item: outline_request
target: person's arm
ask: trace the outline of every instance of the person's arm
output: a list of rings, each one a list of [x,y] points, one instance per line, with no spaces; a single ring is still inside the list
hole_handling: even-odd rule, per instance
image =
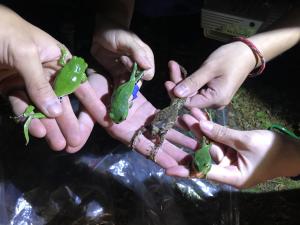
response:
[[[215,50],[205,61],[200,67],[200,68],[189,76],[174,89],[174,93],[179,97],[191,97],[187,103],[188,106],[195,106],[203,108],[210,107],[220,108],[229,104],[232,98],[243,82],[254,68],[255,66],[259,67],[261,62],[260,59],[256,65],[256,58],[249,46],[240,41],[237,41],[224,45]],[[266,61],[268,61],[291,48],[299,42],[300,36],[300,9],[295,9],[273,27],[272,30],[261,33],[247,39],[252,42],[262,54]]]
[[[268,61],[283,53],[297,44],[300,40],[300,7],[290,12],[277,23],[268,31],[254,35],[254,36],[249,38],[250,41],[255,44],[257,48],[261,51],[266,61]]]

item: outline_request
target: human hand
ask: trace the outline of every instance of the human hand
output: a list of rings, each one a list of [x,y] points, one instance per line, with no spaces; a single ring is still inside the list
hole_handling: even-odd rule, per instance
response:
[[[213,164],[211,169],[207,175],[207,179],[232,185],[238,188],[244,188],[252,186],[266,180],[281,176],[297,176],[300,172],[300,154],[299,150],[300,144],[299,140],[294,139],[272,131],[266,130],[241,131],[230,129],[207,120],[204,114],[198,108],[192,108],[192,115],[184,115],[183,120],[188,128],[198,137],[204,135],[212,140],[213,144],[210,150],[211,155],[216,164]],[[170,175],[177,175],[179,169],[170,168],[166,173]],[[185,168],[181,168],[183,171]]]
[[[256,61],[254,55],[248,46],[241,42],[234,42],[222,46],[215,50],[204,62],[199,69],[186,78],[175,87],[174,94],[179,97],[189,97],[186,102],[186,106],[190,107],[211,108],[209,107],[218,108],[222,108],[228,104],[247,76],[255,66]]]
[[[155,67],[154,62],[154,58],[153,53],[149,46],[144,43],[138,36],[121,26],[116,24],[111,21],[105,20],[103,17],[98,23],[94,35],[91,49],[91,53],[96,59],[113,77],[115,85],[123,81],[128,79],[128,71],[130,71],[134,62],[136,62],[142,70],[144,70],[143,80],[151,80],[154,75]]]
[[[29,126],[29,131],[31,135],[36,137],[41,138],[45,137],[48,142],[50,146],[53,150],[60,150],[64,149],[66,145],[77,146],[81,140],[78,121],[75,114],[73,111],[68,95],[61,98],[61,105],[63,109],[63,113],[55,118],[35,119],[32,120]],[[22,115],[25,110],[31,102],[28,97],[27,93],[25,90],[25,86],[24,82],[21,77],[17,74],[11,74],[9,78],[1,81],[0,86],[5,88],[6,95],[11,104],[13,112],[17,115]],[[52,62],[45,66],[48,70],[50,78],[51,77],[55,76],[57,69],[51,70],[50,64],[52,63],[54,67],[57,67],[56,62]],[[39,111],[37,109],[35,112]]]
[[[11,79],[11,74],[18,74],[24,81],[27,92],[30,98],[39,109],[49,117],[56,117],[62,114],[62,107],[53,90],[49,82],[49,79],[52,68],[46,68],[45,63],[53,61],[57,61],[60,56],[60,50],[58,45],[58,41],[53,38],[41,30],[24,20],[12,11],[5,7],[0,5],[0,81]],[[5,91],[6,87],[2,85],[1,88],[1,92]]]
[[[126,120],[118,124],[113,123],[109,120],[106,107],[102,113],[102,121],[98,119],[98,121],[107,131],[112,137],[120,141],[126,145],[130,144],[133,137],[137,130],[152,120],[154,115],[157,111],[153,105],[140,93],[138,93],[138,97],[134,100],[134,105],[129,109],[129,114]],[[180,163],[187,155],[183,150],[173,144],[176,144],[190,148],[195,148],[198,142],[174,130],[170,130],[167,134],[166,139],[156,156],[156,162],[164,168],[174,167],[179,165]],[[96,92],[97,98],[101,100],[101,105],[107,105],[109,101],[109,86],[107,80],[102,76],[93,71],[88,71],[89,75],[89,82]],[[80,133],[84,140],[87,140],[94,126],[95,118],[97,115],[96,111],[92,112],[85,108],[79,115],[79,121],[83,128],[85,129]],[[141,134],[135,142],[134,147],[136,150],[144,155],[148,156],[154,145],[151,141]],[[81,146],[75,148],[69,147],[68,152],[74,152],[79,150]],[[179,67],[178,70],[180,74]]]

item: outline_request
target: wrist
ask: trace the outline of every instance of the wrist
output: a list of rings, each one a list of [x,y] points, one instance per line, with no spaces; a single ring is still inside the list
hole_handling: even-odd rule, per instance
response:
[[[257,61],[255,56],[250,48],[245,44],[239,41],[229,44],[233,46],[234,52],[235,50],[238,54],[238,61],[242,63],[243,67],[247,71],[247,75],[250,74],[250,73],[256,66]]]
[[[266,62],[265,58],[262,53],[257,47],[251,40],[246,38],[242,36],[238,36],[240,37],[235,37],[234,40],[235,40],[242,43],[248,47],[252,52],[254,57],[255,57],[255,65],[253,71],[248,75],[252,77],[255,76],[262,74],[265,68]]]

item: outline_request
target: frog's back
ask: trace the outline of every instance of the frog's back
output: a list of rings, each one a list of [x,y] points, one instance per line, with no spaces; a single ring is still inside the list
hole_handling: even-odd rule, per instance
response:
[[[82,78],[84,75],[85,71],[87,67],[87,63],[82,58],[74,56],[74,57],[70,59],[67,63],[58,73],[55,80],[54,85],[54,90],[57,96],[60,97],[73,93],[76,89],[81,83],[82,82]]]
[[[66,65],[63,69],[67,68],[66,69],[79,74],[84,73],[87,68],[87,64],[84,59],[80,57],[75,56],[73,57],[68,61]]]
[[[110,112],[112,114],[110,115],[114,122],[120,122],[126,118],[128,113],[129,102],[128,101],[131,94],[132,84],[131,84],[128,82],[119,86],[114,92],[111,100],[111,108]]]

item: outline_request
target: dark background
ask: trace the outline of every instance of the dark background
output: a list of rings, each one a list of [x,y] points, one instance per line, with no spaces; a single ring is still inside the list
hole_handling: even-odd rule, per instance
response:
[[[142,92],[156,107],[160,108],[166,106],[169,100],[163,86],[163,82],[168,79],[167,61],[171,59],[175,60],[187,68],[188,72],[192,72],[198,68],[208,55],[222,43],[204,38],[200,23],[201,14],[197,14],[181,16],[173,16],[152,18],[144,16],[136,12],[133,17],[132,30],[138,34],[142,40],[151,47],[155,55],[156,71],[155,78],[150,82],[145,82]],[[27,1],[8,1],[3,3],[10,7],[28,21],[42,29],[66,45],[74,55],[79,55],[87,59],[91,59],[89,52],[91,40],[93,32],[95,7],[88,1]],[[267,64],[267,68],[262,76],[247,80],[243,86],[251,93],[249,104],[252,98],[258,98],[265,103],[272,115],[272,109],[276,108],[276,115],[285,120],[289,126],[293,128],[295,132],[299,132],[300,121],[299,86],[298,78],[300,73],[300,59],[299,46],[297,46]],[[297,217],[300,209],[299,198],[300,192],[298,188],[279,192],[271,191],[267,193],[255,193],[251,194],[240,192],[235,194],[238,200],[239,224],[299,224]],[[4,119],[1,123],[2,129],[6,131],[4,142],[0,150],[1,156],[7,177],[16,181],[21,189],[27,190],[34,186],[47,172],[43,163],[49,155],[57,154],[50,151],[45,144],[38,154],[17,151],[23,143],[22,131],[16,129],[14,124]],[[97,127],[90,139],[97,139],[97,144],[108,146],[108,147],[117,145],[101,128]],[[36,183],[28,183],[32,175],[28,174],[21,174],[28,163],[33,165],[41,174],[34,174]],[[5,115],[9,114],[8,105],[2,102],[1,113]],[[191,208],[191,213],[190,218],[197,214],[197,208]],[[40,159],[38,163],[32,159],[33,155]],[[8,144],[12,148],[8,151],[4,146]],[[256,105],[249,107],[255,112]],[[20,168],[11,167],[16,163]],[[241,124],[236,127],[244,128]],[[197,220],[190,223],[197,224]],[[35,139],[32,144],[38,143]],[[233,120],[239,121],[233,116]],[[14,136],[16,132],[18,136]]]

